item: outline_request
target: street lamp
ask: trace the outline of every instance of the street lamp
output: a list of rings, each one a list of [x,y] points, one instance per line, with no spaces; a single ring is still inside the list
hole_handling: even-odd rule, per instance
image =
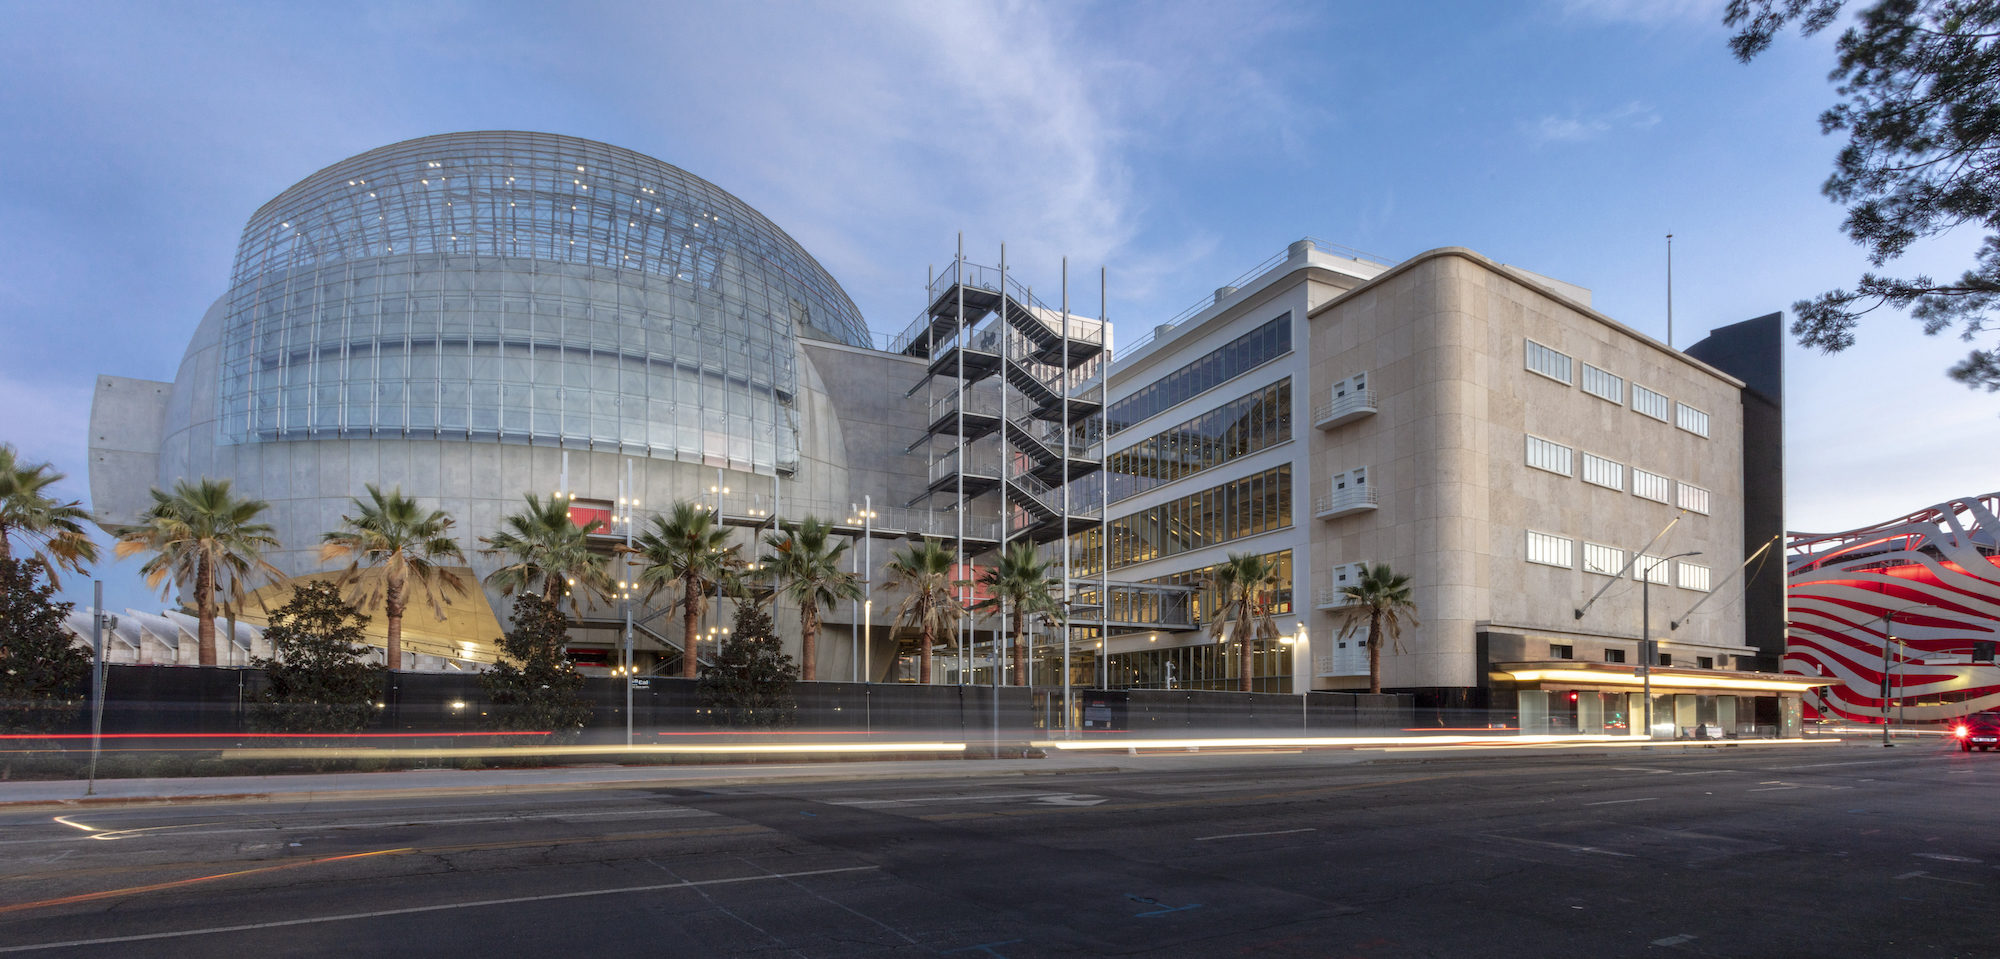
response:
[[[1700,551],[1688,551],[1652,561],[1641,573],[1642,593],[1642,626],[1640,671],[1643,683],[1644,716],[1647,740],[1653,739],[1654,733],[1653,699],[1651,693],[1650,671],[1657,660],[1656,647],[1650,635],[1650,618],[1649,590],[1652,571],[1673,560],[1690,556],[1701,555]]]
[[[1295,685],[1298,686],[1301,698],[1301,730],[1303,735],[1309,732],[1308,709],[1313,671],[1309,634],[1305,623],[1300,622],[1296,624],[1294,636],[1280,637],[1281,644],[1298,647],[1295,660],[1303,660],[1305,673],[1301,676],[1295,669]]]
[[[1892,636],[1893,615],[1905,611],[1919,604],[1913,604],[1894,610],[1885,611],[1883,632],[1884,638],[1883,649],[1884,663],[1882,696],[1883,742],[1884,747],[1892,747],[1890,718],[1891,698],[1895,690],[1895,681],[1900,671],[1900,660],[1893,657],[1897,640]],[[1901,708],[1905,708],[1900,696],[1894,696],[1894,704]]]

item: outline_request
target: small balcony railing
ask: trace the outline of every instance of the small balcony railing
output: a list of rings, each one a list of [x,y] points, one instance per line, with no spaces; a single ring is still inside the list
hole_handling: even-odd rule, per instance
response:
[[[1313,415],[1314,426],[1319,429],[1331,429],[1378,412],[1376,391],[1372,389],[1363,389],[1349,392],[1315,408]]]
[[[1373,486],[1359,486],[1336,491],[1315,501],[1314,512],[1316,518],[1324,520],[1378,509],[1377,495]]]

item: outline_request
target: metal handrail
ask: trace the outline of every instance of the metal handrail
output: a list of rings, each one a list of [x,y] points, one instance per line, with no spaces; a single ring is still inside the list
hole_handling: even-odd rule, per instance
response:
[[[1122,360],[1157,339],[1161,333],[1171,331],[1185,321],[1216,305],[1215,297],[1211,296],[1188,306],[1163,323],[1155,326],[1152,332],[1114,352],[1114,359]],[[1224,286],[1240,288],[1265,272],[1289,259],[1292,254],[1292,245],[1288,244],[1285,249],[1264,259],[1229,282]],[[1325,251],[1359,261],[1387,266],[1387,262],[1382,258],[1347,247],[1308,236],[1301,239],[1311,244],[1311,249]]]
[[[1334,492],[1315,500],[1314,513],[1318,515],[1365,506],[1378,506],[1377,494],[1373,486],[1364,485]]]
[[[1362,411],[1373,412],[1379,409],[1376,400],[1376,391],[1371,388],[1351,392],[1344,396],[1333,399],[1323,405],[1316,407],[1313,414],[1313,420],[1315,424],[1340,416]]]

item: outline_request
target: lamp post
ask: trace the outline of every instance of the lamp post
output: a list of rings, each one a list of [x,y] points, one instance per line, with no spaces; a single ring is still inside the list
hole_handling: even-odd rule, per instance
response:
[[[1304,664],[1304,671],[1302,676],[1295,671],[1295,683],[1298,687],[1301,698],[1301,728],[1302,736],[1309,732],[1309,696],[1313,671],[1309,634],[1305,623],[1300,622],[1296,624],[1294,636],[1281,638],[1281,643],[1290,646],[1296,646],[1297,652],[1294,660],[1302,660]]]
[[[1893,617],[1896,613],[1908,610],[1912,606],[1906,606],[1899,609],[1886,611],[1883,616],[1884,651],[1883,694],[1882,716],[1883,720],[1883,747],[1893,747],[1891,740],[1890,709],[1900,671],[1900,661],[1895,657],[1894,650],[1898,642],[1892,635]],[[1903,711],[1906,707],[1899,695],[1895,695],[1892,703]],[[1906,712],[1903,719],[1906,723]]]
[[[622,568],[619,584],[623,623],[622,663],[620,669],[624,677],[625,694],[626,746],[632,746],[634,737],[633,720],[634,699],[633,682],[635,664],[632,599],[638,585],[632,573],[632,545],[635,510],[639,504],[634,483],[632,463],[628,458],[626,474],[620,492],[615,520],[623,527],[624,550],[620,553]]]
[[[872,634],[872,521],[877,515],[872,509],[872,494],[866,494],[860,507],[850,503],[850,525],[858,521],[862,527],[861,549],[856,552],[857,572],[863,586],[863,597],[860,607],[860,626],[859,654],[855,658],[855,667],[861,671],[859,679],[863,682],[871,681],[872,656],[867,644]]]
[[[1688,551],[1652,561],[1641,573],[1642,593],[1642,631],[1639,667],[1643,683],[1644,716],[1647,740],[1653,739],[1654,732],[1653,699],[1651,695],[1650,673],[1657,659],[1656,649],[1650,635],[1650,617],[1649,589],[1652,571],[1673,560],[1690,556],[1700,555],[1700,551]]]
[[[722,471],[719,467],[716,471],[716,482],[711,487],[711,492],[714,496],[714,504],[712,518],[717,527],[722,526],[722,497],[732,491],[722,483]],[[712,605],[715,625],[710,630],[711,636],[718,634],[725,635],[730,631],[726,628],[720,627],[723,577],[718,574],[715,584],[715,591]],[[691,650],[686,654],[692,656],[696,654]]]

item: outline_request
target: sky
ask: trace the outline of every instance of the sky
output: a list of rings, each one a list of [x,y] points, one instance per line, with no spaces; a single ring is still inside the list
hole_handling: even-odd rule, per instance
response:
[[[1713,327],[1765,314],[1858,278],[1866,257],[1839,232],[1842,211],[1819,193],[1840,141],[1820,134],[1817,114],[1831,104],[1832,35],[1787,36],[1749,66],[1728,55],[1720,0],[1524,0],[1454,3],[922,3],[415,2],[291,4],[0,2],[0,327],[0,439],[70,475],[57,491],[88,503],[85,424],[97,373],[169,380],[202,312],[225,291],[239,232],[257,206],[326,164],[402,139],[459,130],[532,129],[599,139],[663,159],[730,190],[789,232],[836,277],[880,335],[894,335],[921,309],[927,267],[948,262],[960,232],[974,262],[1007,261],[1049,301],[1068,257],[1074,301],[1094,305],[1100,266],[1118,339],[1128,343],[1305,235],[1396,261],[1438,246],[1459,246],[1593,290],[1595,308],[1652,336],[1666,337],[1667,234],[1672,233],[1674,342],[1685,347]],[[1830,357],[1790,345],[1786,384],[1788,525],[1796,531],[1840,531],[2000,487],[2000,395],[1968,391],[1943,375],[1967,346],[1885,311],[1864,322],[1855,348]],[[1954,276],[1979,239],[1965,231],[1921,244],[1893,269]],[[136,583],[137,560],[100,565],[114,607],[159,605]]]

